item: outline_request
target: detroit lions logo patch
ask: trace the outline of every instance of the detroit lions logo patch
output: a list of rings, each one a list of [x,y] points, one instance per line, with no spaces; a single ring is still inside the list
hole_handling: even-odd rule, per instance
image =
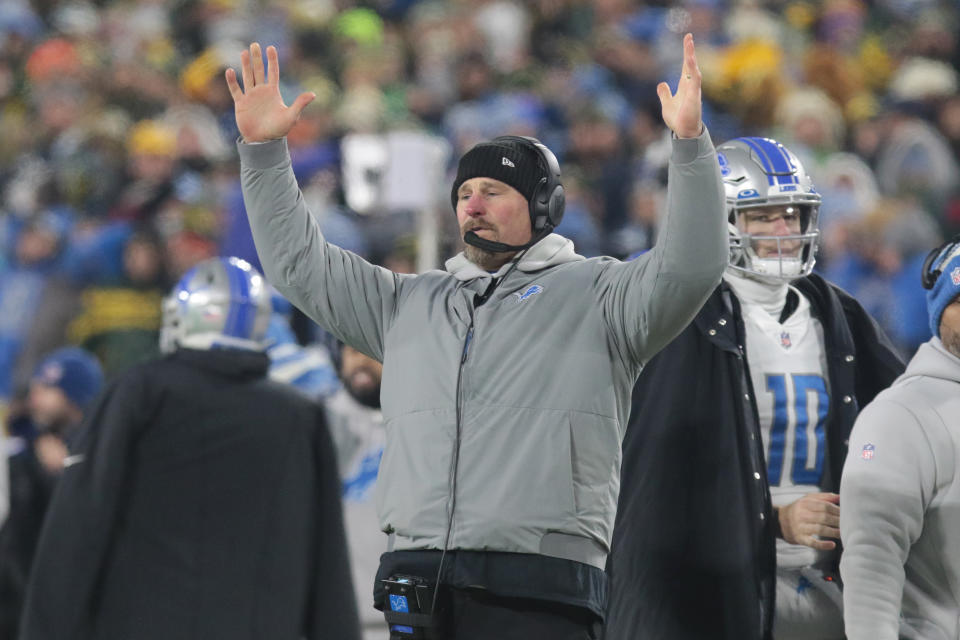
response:
[[[528,299],[542,292],[544,289],[541,285],[535,284],[528,287],[524,292],[514,292],[513,295],[517,297],[518,303],[523,302]]]

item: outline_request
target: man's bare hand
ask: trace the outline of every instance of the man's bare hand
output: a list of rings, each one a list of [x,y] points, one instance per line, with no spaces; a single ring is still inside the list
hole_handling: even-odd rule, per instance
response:
[[[699,136],[702,131],[701,74],[697,64],[692,33],[684,36],[683,45],[684,49],[683,64],[676,94],[672,94],[668,84],[664,82],[659,83],[657,91],[662,107],[662,116],[665,123],[679,138],[693,138]]]
[[[260,45],[252,42],[248,51],[241,52],[241,70],[244,88],[240,89],[235,72],[231,67],[225,71],[226,82],[235,104],[235,115],[238,129],[245,142],[260,142],[284,137],[298,120],[302,111],[316,96],[313,92],[300,94],[289,108],[284,104],[279,89],[279,71],[277,49],[272,46],[267,46],[268,74],[266,78]]]
[[[779,520],[784,540],[790,543],[808,546],[820,550],[832,550],[837,546],[833,540],[824,540],[819,538],[840,538],[839,522],[840,516],[839,495],[834,493],[810,493],[790,504],[780,507],[778,511]]]

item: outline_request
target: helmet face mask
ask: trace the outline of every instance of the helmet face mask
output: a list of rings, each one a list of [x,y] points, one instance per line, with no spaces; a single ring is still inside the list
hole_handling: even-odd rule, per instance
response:
[[[218,349],[235,349],[261,352],[265,347],[264,340],[272,311],[270,291],[263,277],[245,261],[232,257],[207,259],[189,270],[173,288],[170,294],[163,302],[163,322],[160,339],[160,348],[163,353],[170,353],[181,347],[203,350]]]
[[[762,138],[737,138],[718,147],[718,155],[724,186],[729,225],[730,259],[729,268],[748,277],[770,282],[785,282],[809,274],[813,269],[819,237],[818,219],[821,199],[797,157],[777,142]]]

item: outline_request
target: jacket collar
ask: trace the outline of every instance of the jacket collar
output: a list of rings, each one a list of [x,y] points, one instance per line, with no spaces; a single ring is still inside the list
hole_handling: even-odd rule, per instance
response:
[[[749,277],[728,268],[723,275],[723,279],[741,302],[760,306],[772,316],[778,317],[786,304],[789,287],[788,282],[769,282]]]
[[[696,329],[719,348],[731,352],[742,352],[742,321],[738,319],[740,312],[739,302],[726,281],[722,280],[701,308],[693,322]]]
[[[575,252],[573,242],[565,237],[555,233],[549,235],[531,247],[523,257],[517,266],[517,270],[525,272],[533,272],[557,265],[586,259]],[[457,279],[461,281],[467,281],[479,278],[499,277],[506,273],[510,266],[511,262],[505,263],[495,274],[490,274],[466,258],[462,252],[446,261],[445,266],[446,270]]]
[[[269,357],[265,353],[230,349],[197,350],[185,348],[180,348],[169,357],[174,360],[227,377],[241,379],[252,379],[265,377],[270,363]]]

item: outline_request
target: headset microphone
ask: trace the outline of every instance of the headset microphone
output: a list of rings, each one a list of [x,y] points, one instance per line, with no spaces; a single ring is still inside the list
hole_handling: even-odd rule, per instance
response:
[[[529,242],[522,245],[511,245],[486,239],[481,237],[472,230],[467,232],[464,236],[464,242],[473,246],[492,253],[500,253],[520,251],[531,247],[542,239],[552,231],[552,226],[549,226],[539,233],[534,235]]]

